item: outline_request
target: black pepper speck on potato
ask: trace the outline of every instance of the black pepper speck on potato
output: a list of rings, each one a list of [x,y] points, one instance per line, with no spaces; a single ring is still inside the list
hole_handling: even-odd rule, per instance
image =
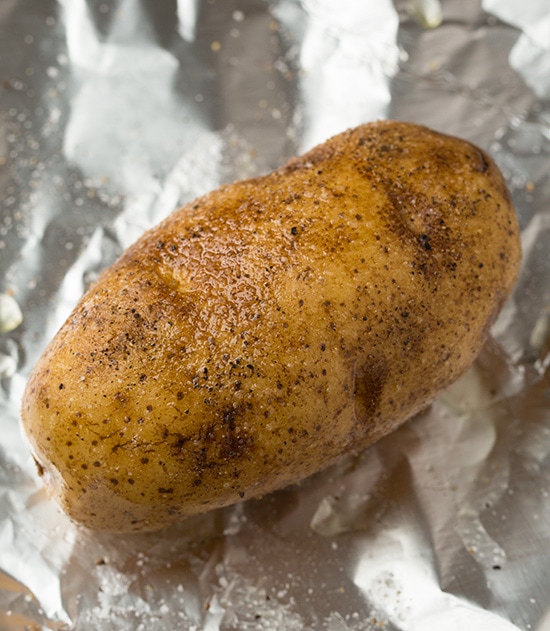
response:
[[[46,350],[30,376],[22,404],[23,427],[48,490],[73,519],[92,529],[119,532],[155,530],[185,517],[273,491],[307,477],[347,453],[362,450],[429,404],[439,391],[458,378],[474,361],[502,304],[511,291],[521,261],[517,220],[503,179],[493,161],[473,144],[411,124],[388,121],[363,125],[336,136],[267,176],[224,186],[173,213],[129,248],[84,296]]]

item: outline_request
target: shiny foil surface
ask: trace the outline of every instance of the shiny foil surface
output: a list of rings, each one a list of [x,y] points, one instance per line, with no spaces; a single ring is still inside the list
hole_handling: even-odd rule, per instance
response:
[[[547,631],[550,627],[550,12],[547,0],[58,0],[0,0],[0,630],[241,630],[411,631]],[[422,414],[370,449],[289,489],[185,522],[158,533],[135,536],[98,535],[73,525],[46,496],[20,429],[19,410],[26,379],[35,361],[90,282],[145,230],[181,204],[225,182],[262,173],[348,127],[379,118],[407,119],[471,140],[489,151],[504,172],[515,202],[522,231],[524,259],[517,287],[493,328],[491,338],[472,369]]]

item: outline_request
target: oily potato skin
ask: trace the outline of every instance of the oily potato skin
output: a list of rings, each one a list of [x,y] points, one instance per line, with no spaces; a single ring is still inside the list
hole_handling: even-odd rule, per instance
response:
[[[340,134],[265,177],[224,186],[177,211],[128,249],[85,295],[38,362],[29,379],[22,406],[23,426],[49,491],[73,519],[93,529],[122,532],[156,530],[177,519],[259,495],[303,479],[348,452],[361,450],[425,407],[439,391],[457,378],[474,360],[501,305],[511,290],[521,261],[518,228],[507,187],[490,157],[469,143],[410,124],[388,121],[364,125]]]

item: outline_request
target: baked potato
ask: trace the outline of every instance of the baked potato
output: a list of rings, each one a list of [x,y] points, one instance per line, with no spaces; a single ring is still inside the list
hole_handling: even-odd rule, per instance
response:
[[[491,325],[515,283],[521,256],[517,221],[506,184],[491,158],[472,144],[413,124],[385,121],[357,127],[336,136],[266,176],[226,185],[179,209],[126,250],[82,298],[30,374],[22,405],[22,424],[46,487],[72,519],[92,529],[117,532],[151,531],[185,517],[261,495],[299,481],[348,453],[362,450],[420,411],[471,365],[487,337]]]

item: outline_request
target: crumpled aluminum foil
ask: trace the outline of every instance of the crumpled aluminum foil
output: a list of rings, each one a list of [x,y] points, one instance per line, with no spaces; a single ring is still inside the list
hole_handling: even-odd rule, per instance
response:
[[[326,0],[2,0],[0,6],[0,630],[180,630],[473,631],[550,630],[550,16],[546,0]],[[348,459],[300,485],[174,526],[160,533],[128,537],[97,535],[74,526],[45,496],[19,426],[19,405],[26,378],[37,357],[89,283],[140,233],[182,203],[224,182],[261,173],[349,126],[384,117],[415,121],[469,139],[490,151],[502,168],[515,200],[522,229],[524,262],[517,288],[494,327],[492,337],[473,368],[424,413],[358,457]]]

